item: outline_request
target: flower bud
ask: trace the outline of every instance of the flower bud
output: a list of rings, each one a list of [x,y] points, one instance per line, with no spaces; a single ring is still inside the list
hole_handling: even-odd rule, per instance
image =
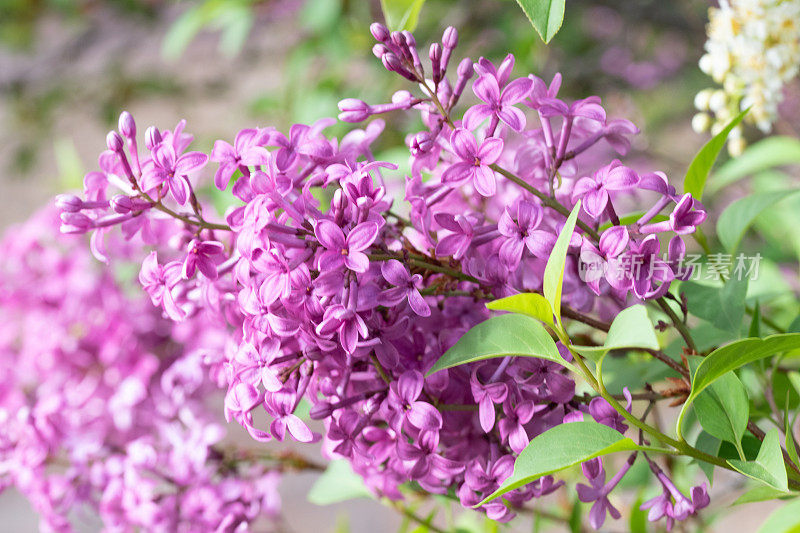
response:
[[[452,50],[456,48],[458,44],[458,34],[457,30],[452,26],[450,26],[445,29],[442,39],[442,44],[444,48]]]
[[[696,113],[692,119],[691,124],[693,130],[698,133],[702,133],[708,130],[711,125],[711,120],[710,116],[706,113]]]
[[[697,93],[694,99],[694,107],[700,111],[708,111],[711,97],[714,89],[704,89]]]
[[[62,222],[60,228],[61,233],[68,234],[82,234],[87,232],[93,227],[93,223],[91,219],[83,213],[75,212],[63,212],[60,216]]]
[[[321,420],[329,417],[333,412],[333,407],[330,403],[326,402],[321,402],[311,407],[309,415],[312,420]]]
[[[415,157],[429,152],[433,146],[434,139],[429,131],[423,131],[416,134],[413,139],[410,148],[412,153]]]
[[[372,35],[376,40],[380,42],[384,42],[388,41],[390,37],[390,33],[388,29],[381,23],[376,22],[370,25],[370,31]]]
[[[411,81],[419,81],[416,76],[403,67],[401,60],[397,55],[391,52],[388,52],[382,56],[381,60],[385,68],[390,71],[395,72],[407,79]]]
[[[145,135],[145,144],[148,150],[153,150],[156,146],[162,142],[162,137],[159,130],[155,126],[151,126],[146,129]]]
[[[344,122],[357,123],[366,120],[371,114],[371,110],[370,106],[361,100],[353,98],[347,98],[339,102],[338,107],[341,112],[338,116],[339,120]]]
[[[73,194],[62,194],[57,196],[55,202],[58,209],[64,212],[74,213],[80,211],[83,206],[83,201],[77,196]]]
[[[388,53],[390,51],[385,45],[381,44],[375,44],[372,49],[373,54],[379,59],[381,59],[382,58],[384,54]]]
[[[123,151],[124,143],[122,138],[116,131],[112,131],[108,133],[106,140],[108,149],[116,153],[119,153]]]
[[[429,49],[429,59],[430,59],[433,71],[433,80],[436,84],[441,81],[442,77],[441,65],[442,51],[441,45],[438,43],[432,43]]]
[[[406,30],[405,30],[401,32],[401,33],[406,45],[410,48],[416,47],[416,41],[412,33]]]
[[[133,210],[133,202],[131,198],[125,195],[119,194],[121,195],[115,195],[111,200],[111,204],[112,208],[116,213],[123,214],[127,214]]]
[[[134,120],[131,114],[127,111],[123,111],[119,118],[118,128],[121,134],[125,137],[129,139],[133,139],[136,135],[136,125]]]

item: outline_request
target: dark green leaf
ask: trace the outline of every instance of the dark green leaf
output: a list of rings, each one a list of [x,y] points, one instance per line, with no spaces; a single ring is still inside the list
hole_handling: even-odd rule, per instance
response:
[[[460,338],[455,345],[445,352],[428,373],[429,375],[443,369],[490,358],[513,356],[535,357],[549,360],[571,369],[572,365],[566,362],[560,355],[554,341],[539,321],[527,316],[516,314],[506,314],[491,318],[475,326]]]
[[[682,283],[680,289],[686,296],[689,312],[698,317],[708,321],[718,329],[738,334],[741,328],[745,310],[745,302],[748,280],[731,278],[721,287],[713,287],[689,281]]]
[[[558,326],[561,327],[561,302],[563,279],[566,260],[566,256],[570,241],[573,234],[578,214],[581,208],[581,201],[579,200],[573,208],[571,213],[561,231],[547,262],[545,269],[543,283],[543,290],[544,296],[551,306],[553,313],[556,317]]]
[[[704,431],[701,431],[698,436],[694,447],[708,454],[714,456],[718,455],[721,445],[721,441]],[[697,460],[698,465],[708,479],[710,484],[713,484],[713,476],[715,465],[704,461]]]
[[[534,438],[520,454],[515,462],[513,474],[504,482],[500,488],[478,505],[482,505],[501,496],[510,491],[532,482],[543,476],[557,472],[590,459],[616,452],[637,450],[658,451],[657,449],[639,446],[635,442],[609,427],[593,421],[584,421],[558,425]]]
[[[548,43],[560,29],[563,21],[565,9],[565,0],[516,0],[544,42]]]
[[[773,335],[762,339],[756,338],[748,338],[733,342],[715,350],[705,357],[694,373],[692,381],[692,390],[683,407],[678,418],[677,431],[680,436],[682,420],[688,408],[697,396],[705,389],[726,373],[752,362],[768,357],[780,352],[800,348],[800,333]]]
[[[760,319],[761,315],[760,308],[758,301],[756,300],[750,326],[748,332],[748,337],[760,337]]]
[[[728,463],[739,472],[751,478],[764,483],[777,490],[788,491],[788,480],[782,454],[778,429],[774,427],[767,432],[755,461],[729,460]]]
[[[706,143],[694,158],[687,171],[684,181],[684,192],[691,193],[694,198],[701,200],[708,176],[720,152],[724,145],[731,130],[741,122],[748,110],[745,110],[740,113],[718,134]]]
[[[733,372],[726,374],[697,396],[693,406],[699,422],[706,432],[719,439],[733,443],[737,449],[741,450],[741,440],[746,430],[749,414],[749,400],[745,389],[741,382]],[[740,457],[744,456],[744,451],[740,451]]]

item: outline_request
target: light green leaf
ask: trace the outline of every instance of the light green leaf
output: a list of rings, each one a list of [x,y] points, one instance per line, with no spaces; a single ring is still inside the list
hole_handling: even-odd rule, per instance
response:
[[[800,466],[800,457],[798,454],[793,431],[798,414],[796,412],[795,416],[790,419],[789,406],[789,397],[787,394],[786,399],[786,404],[784,412],[785,442],[787,453],[790,459],[795,465]]]
[[[561,327],[561,303],[563,279],[566,260],[566,256],[570,241],[573,234],[578,214],[581,207],[581,201],[579,200],[574,207],[561,231],[547,262],[544,273],[543,288],[544,296],[549,303],[557,321],[558,326]]]
[[[535,318],[550,326],[554,326],[552,310],[547,300],[541,295],[537,293],[523,293],[510,296],[490,302],[486,306],[489,310],[504,311],[521,314]]]
[[[317,505],[328,505],[358,498],[373,498],[372,494],[364,483],[362,478],[353,472],[349,463],[344,460],[332,460],[325,471],[316,481],[308,493],[308,502]]]
[[[660,348],[652,323],[649,318],[645,306],[640,304],[636,304],[621,311],[614,320],[611,325],[605,341],[602,346],[572,346],[577,352],[596,361],[610,350],[628,348],[644,348],[656,350]]]
[[[220,14],[215,21],[215,27],[217,27],[222,31],[219,43],[219,49],[222,54],[228,57],[236,56],[242,49],[246,41],[254,22],[254,15],[251,7],[243,5],[233,5]]]
[[[513,473],[502,485],[499,489],[485,499],[478,505],[482,505],[501,496],[510,491],[532,482],[543,476],[557,472],[590,459],[616,452],[640,450],[656,452],[661,450],[641,446],[612,428],[593,421],[585,421],[561,424],[535,437],[521,453],[516,460]]]
[[[694,198],[701,200],[707,179],[712,167],[725,143],[730,132],[733,128],[741,122],[749,109],[740,113],[718,134],[706,143],[694,158],[687,171],[684,181],[684,192],[691,193]]]
[[[698,395],[694,402],[694,409],[700,424],[706,432],[715,437],[733,443],[739,452],[741,458],[744,454],[741,447],[741,440],[746,430],[749,417],[749,400],[744,386],[735,374],[731,372],[723,375],[720,379]]]
[[[69,191],[83,188],[83,180],[85,172],[85,168],[73,141],[67,137],[62,137],[55,140],[53,144],[55,161],[58,169],[59,184],[59,188]]]
[[[544,42],[548,43],[560,29],[563,22],[565,7],[565,0],[517,0],[517,2],[525,13],[533,26]]]
[[[534,357],[553,361],[574,371],[572,365],[564,360],[559,353],[554,341],[539,321],[528,316],[517,314],[506,314],[491,318],[475,326],[461,337],[435,364],[428,373],[428,376],[440,370],[485,359],[512,356]]]
[[[692,389],[679,415],[676,430],[680,436],[682,420],[693,401],[700,393],[726,373],[752,362],[765,358],[784,351],[800,348],[800,333],[774,335],[764,338],[747,338],[730,343],[715,350],[705,357],[694,372],[692,382]]]
[[[795,500],[774,511],[760,527],[757,533],[800,533],[800,500]]]
[[[791,493],[787,494],[787,492],[762,484],[758,484],[735,500],[731,505],[733,506],[757,502],[769,501],[777,499],[783,499],[795,497]]]
[[[731,278],[721,287],[713,287],[690,281],[681,283],[680,290],[685,294],[689,312],[698,317],[708,321],[720,330],[731,332],[739,335],[745,311],[745,302],[748,280]]]
[[[767,432],[755,461],[729,460],[728,463],[739,472],[751,478],[764,483],[778,490],[788,491],[788,480],[785,466],[783,460],[778,429],[774,427]]]
[[[730,160],[721,165],[717,171],[713,174],[713,178],[708,187],[711,192],[719,190],[743,178],[768,169],[780,166],[800,163],[800,140],[786,136],[771,136],[757,142],[750,146],[738,157]]]
[[[208,21],[208,10],[204,3],[190,8],[177,19],[168,30],[164,38],[162,45],[162,53],[163,57],[169,60],[175,60],[181,56],[189,44]]]
[[[417,27],[420,12],[426,0],[381,0],[381,4],[385,19],[390,30],[402,31],[403,30],[413,31]]]
[[[760,213],[783,200],[797,195],[800,191],[793,190],[785,191],[771,191],[752,194],[736,200],[726,208],[720,216],[717,223],[717,234],[720,241],[731,254],[735,253],[746,231]]]

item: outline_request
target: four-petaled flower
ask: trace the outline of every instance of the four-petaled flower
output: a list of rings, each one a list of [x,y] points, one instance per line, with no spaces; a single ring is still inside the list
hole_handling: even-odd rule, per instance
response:
[[[422,296],[420,290],[422,287],[422,276],[418,274],[411,275],[405,267],[397,260],[390,260],[381,264],[381,273],[385,280],[395,286],[380,293],[380,300],[382,305],[391,306],[395,306],[407,298],[409,305],[417,315],[425,317],[430,316],[431,312],[428,304]]]
[[[487,118],[492,117],[494,121],[502,121],[515,131],[520,132],[525,128],[526,120],[524,113],[513,105],[523,101],[527,98],[533,87],[533,80],[526,78],[518,78],[501,89],[497,78],[490,74],[483,74],[473,83],[473,92],[485,103],[474,105],[465,112],[462,122],[463,127],[469,130],[474,130]]]
[[[188,279],[194,276],[197,269],[207,278],[211,280],[216,280],[218,276],[217,264],[223,260],[225,249],[222,243],[215,241],[200,241],[194,238],[189,245],[187,254],[183,264],[183,276]]]
[[[184,206],[188,200],[191,190],[188,180],[188,174],[201,168],[208,162],[208,156],[201,152],[189,152],[178,156],[172,143],[160,142],[153,150],[153,157],[144,165],[141,186],[144,191],[151,191],[166,181],[169,190],[176,202]]]
[[[498,230],[505,238],[499,250],[500,256],[506,266],[513,270],[518,266],[525,248],[536,257],[543,258],[548,258],[557,238],[553,233],[537,229],[542,219],[542,210],[538,205],[525,201],[519,201],[515,209],[506,208],[498,221]]]
[[[453,131],[451,138],[452,149],[461,160],[450,165],[444,172],[441,178],[443,183],[457,185],[471,180],[475,188],[482,196],[490,197],[496,193],[496,182],[494,172],[490,166],[499,159],[503,149],[503,142],[500,138],[491,137],[484,140],[479,147],[473,134],[465,129],[460,128]]]
[[[610,199],[609,192],[629,190],[639,183],[639,176],[631,169],[622,165],[619,160],[615,160],[611,163],[601,168],[590,177],[582,177],[575,185],[572,195],[573,202],[583,198],[583,210],[593,218],[598,219],[606,209]]]
[[[376,239],[379,229],[377,224],[373,222],[362,222],[349,231],[346,237],[342,229],[331,220],[322,220],[315,226],[315,234],[318,240],[326,250],[319,257],[319,268],[324,271],[338,269],[344,266],[355,272],[361,273],[366,272],[369,267],[369,258],[364,252]]]
[[[139,280],[145,290],[150,297],[154,305],[163,307],[168,316],[175,320],[181,320],[185,317],[185,313],[176,303],[171,291],[180,280],[182,267],[181,263],[176,261],[170,262],[164,265],[159,264],[156,252],[152,251],[144,261],[139,274]]]

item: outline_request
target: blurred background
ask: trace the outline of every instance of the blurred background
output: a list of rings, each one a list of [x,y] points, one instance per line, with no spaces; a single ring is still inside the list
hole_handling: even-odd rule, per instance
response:
[[[81,187],[83,175],[97,166],[96,157],[105,147],[105,136],[123,109],[133,112],[142,133],[148,124],[170,129],[183,117],[200,150],[210,149],[216,139],[231,140],[240,128],[273,125],[286,132],[290,124],[337,116],[337,101],[350,96],[372,103],[388,102],[393,92],[405,86],[397,76],[389,75],[372,55],[368,24],[384,17],[378,0],[0,0],[0,229],[25,218],[60,192]],[[508,51],[516,54],[516,75],[532,72],[548,80],[558,71],[564,76],[563,95],[570,99],[599,94],[611,116],[629,118],[642,130],[627,161],[632,167],[663,170],[678,184],[694,154],[708,137],[692,132],[693,96],[712,82],[696,67],[704,47],[707,1],[613,0],[568,2],[564,27],[545,47],[513,0],[426,0],[415,35],[420,44],[439,38],[446,25],[457,26],[461,37],[456,60],[466,55],[501,60]],[[286,531],[390,531],[402,525],[402,519],[373,501],[359,500],[330,507],[309,506],[305,498],[314,476],[287,476],[282,487]],[[0,532],[36,531],[37,521],[25,502],[11,492],[0,496]],[[377,157],[397,160],[405,134],[420,128],[403,116],[388,116],[387,133],[379,141]],[[799,92],[790,86],[776,133],[797,136]],[[745,508],[711,529],[745,531],[746,519],[758,524],[765,509]],[[333,133],[344,133],[346,125],[338,124]]]

